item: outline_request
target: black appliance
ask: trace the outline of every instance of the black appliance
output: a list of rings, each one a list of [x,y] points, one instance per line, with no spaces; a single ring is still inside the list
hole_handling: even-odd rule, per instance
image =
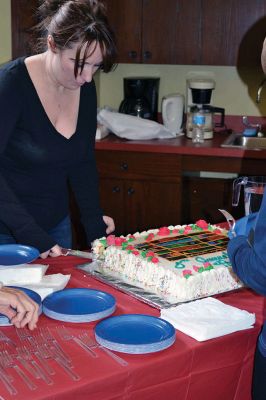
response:
[[[119,107],[119,112],[122,113],[140,117],[157,121],[158,105],[158,98],[159,84],[160,78],[142,77],[135,77],[131,78],[127,77],[128,78],[124,78],[124,98]]]

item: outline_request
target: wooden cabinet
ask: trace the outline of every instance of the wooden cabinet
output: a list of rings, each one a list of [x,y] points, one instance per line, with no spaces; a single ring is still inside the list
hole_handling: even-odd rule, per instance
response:
[[[108,8],[108,16],[116,35],[120,63],[181,64],[214,65],[237,65],[241,66],[260,65],[260,56],[262,43],[265,35],[266,17],[266,0],[166,0],[105,0]]]
[[[38,5],[38,0],[11,0],[11,10],[12,42],[12,59],[22,56],[31,54],[30,39],[31,36],[30,29],[36,22],[35,17],[35,12]]]
[[[214,223],[224,222],[224,218],[219,209],[224,209],[233,214],[236,220],[244,215],[244,202],[241,200],[238,207],[232,207],[232,191],[233,179],[211,178],[196,177],[190,176],[185,176],[183,180],[182,203],[181,224],[190,223],[198,220],[199,219],[204,219],[209,222]]]
[[[103,0],[106,4],[108,12],[108,17],[116,35],[120,63],[180,64],[217,65],[259,66],[262,43],[266,32],[266,0],[150,0]],[[29,44],[30,29],[35,22],[34,14],[38,4],[38,0],[11,0],[12,24],[12,58],[32,53]]]
[[[180,219],[181,192],[180,181],[180,158],[175,155],[131,152],[111,151],[96,151],[96,157],[100,180],[100,192],[101,204],[104,210],[105,214],[112,216],[116,224],[116,234],[123,234],[132,233],[145,230],[149,228],[179,223]]]
[[[262,45],[266,32],[266,0],[202,0],[201,19],[201,53],[200,64],[217,65],[224,65],[253,66],[255,65],[260,66],[260,57]]]
[[[109,21],[114,29],[116,35],[119,58],[119,62],[126,63],[177,64],[195,64],[199,59],[199,47],[197,42],[199,37],[199,27],[200,4],[199,0],[166,0],[104,0],[107,5]]]

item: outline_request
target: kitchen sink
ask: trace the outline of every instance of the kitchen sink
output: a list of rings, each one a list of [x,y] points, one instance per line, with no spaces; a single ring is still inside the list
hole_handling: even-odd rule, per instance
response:
[[[266,149],[266,137],[246,137],[239,133],[232,133],[221,145],[221,147],[236,148],[246,149],[253,150],[261,150]]]

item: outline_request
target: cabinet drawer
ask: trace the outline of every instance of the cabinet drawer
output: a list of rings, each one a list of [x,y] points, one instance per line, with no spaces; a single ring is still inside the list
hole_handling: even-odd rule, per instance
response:
[[[180,156],[172,154],[147,153],[112,151],[108,151],[96,150],[96,161],[100,177],[116,177],[120,179],[162,179],[170,182],[173,181],[180,181],[181,169],[181,165]]]

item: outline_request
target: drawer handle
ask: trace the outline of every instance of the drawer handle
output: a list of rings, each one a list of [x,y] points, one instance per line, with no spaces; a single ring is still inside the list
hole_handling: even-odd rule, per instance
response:
[[[116,186],[112,188],[112,192],[115,193],[120,193],[120,187]]]
[[[126,163],[122,163],[120,167],[121,169],[122,170],[127,171],[128,169],[128,164]]]
[[[133,50],[128,53],[128,54],[130,58],[135,59],[137,56],[137,52]]]
[[[134,189],[130,187],[127,192],[128,192],[129,197],[130,196],[134,194],[135,192],[135,190]]]
[[[149,51],[145,51],[144,54],[144,59],[151,59],[152,57],[152,53]]]

